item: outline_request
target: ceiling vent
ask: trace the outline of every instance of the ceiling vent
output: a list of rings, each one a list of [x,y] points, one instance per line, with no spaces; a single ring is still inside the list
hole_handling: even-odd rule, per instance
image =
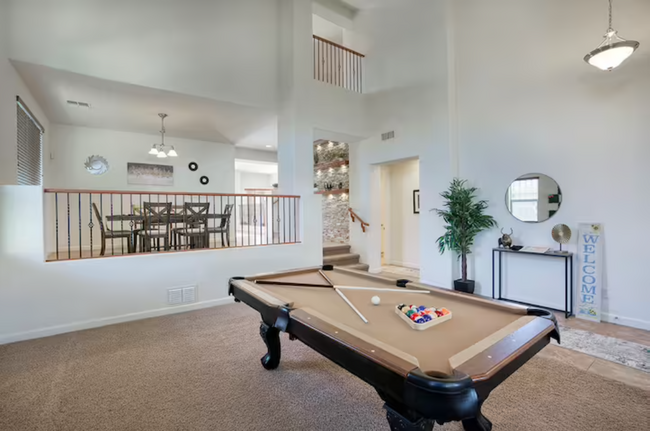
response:
[[[71,106],[80,107],[88,109],[90,109],[91,105],[89,103],[76,101],[71,100],[67,100],[66,103]]]
[[[395,135],[395,131],[391,131],[389,132],[384,133],[380,136],[382,137],[382,141],[386,141],[389,140],[394,139]]]

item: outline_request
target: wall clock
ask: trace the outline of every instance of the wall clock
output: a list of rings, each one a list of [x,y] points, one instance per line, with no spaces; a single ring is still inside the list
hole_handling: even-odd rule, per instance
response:
[[[190,162],[188,166],[191,172],[192,171],[197,171],[198,169],[198,164],[194,162]]]

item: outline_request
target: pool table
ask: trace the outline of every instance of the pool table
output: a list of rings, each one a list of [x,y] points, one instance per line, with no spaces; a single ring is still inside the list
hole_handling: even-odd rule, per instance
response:
[[[237,302],[242,302],[261,313],[260,333],[268,351],[262,358],[262,365],[269,370],[279,367],[281,352],[279,332],[287,332],[292,340],[297,339],[374,387],[382,399],[391,430],[431,430],[436,422],[462,421],[465,430],[491,430],[492,424],[481,412],[481,406],[491,391],[538,352],[554,338],[559,342],[559,330],[554,316],[551,312],[425,285],[407,280],[395,280],[359,271],[325,266],[230,279],[229,290]],[[449,309],[453,318],[422,331],[411,328],[394,310],[401,303]],[[366,319],[366,324],[338,293],[337,288]],[[372,296],[379,296],[380,304],[372,305]]]

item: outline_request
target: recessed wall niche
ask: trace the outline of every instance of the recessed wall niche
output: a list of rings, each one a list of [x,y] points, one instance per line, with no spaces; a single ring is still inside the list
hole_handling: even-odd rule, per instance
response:
[[[349,240],[349,217],[348,213],[349,203],[349,147],[347,143],[324,140],[314,142],[314,192],[322,195],[323,202],[322,207],[323,215],[323,243],[340,243],[347,244]]]

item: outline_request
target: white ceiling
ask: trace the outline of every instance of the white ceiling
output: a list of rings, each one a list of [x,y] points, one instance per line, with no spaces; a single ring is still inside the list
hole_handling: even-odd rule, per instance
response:
[[[235,170],[238,171],[254,173],[265,174],[269,175],[278,173],[278,164],[270,162],[258,162],[239,160],[235,159]]]
[[[169,115],[165,122],[167,134],[173,137],[234,144],[242,147],[273,151],[277,146],[277,116],[272,110],[247,106],[101,79],[23,62],[13,61],[14,66],[29,88],[50,121],[54,123],[153,134],[160,131],[160,120],[158,113],[163,112]],[[67,100],[91,103],[92,109],[87,109],[68,106]]]

